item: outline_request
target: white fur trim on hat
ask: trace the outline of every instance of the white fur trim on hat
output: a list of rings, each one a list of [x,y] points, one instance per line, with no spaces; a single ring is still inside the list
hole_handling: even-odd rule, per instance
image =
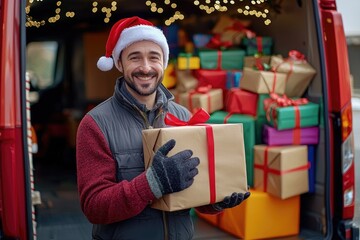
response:
[[[114,47],[112,55],[114,60],[115,66],[120,70],[118,65],[118,61],[121,51],[133,43],[145,40],[153,41],[160,46],[163,52],[164,64],[164,68],[166,68],[168,64],[169,56],[169,48],[167,40],[162,31],[158,28],[153,26],[145,25],[138,25],[124,29],[120,36],[119,40],[117,42],[115,47]]]
[[[112,58],[111,57],[107,57],[104,56],[100,57],[97,63],[97,67],[102,71],[107,71],[111,70],[114,64],[114,62]]]

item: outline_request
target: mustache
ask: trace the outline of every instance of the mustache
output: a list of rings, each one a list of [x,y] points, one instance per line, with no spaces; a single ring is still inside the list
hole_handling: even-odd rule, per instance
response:
[[[141,71],[136,71],[138,72],[135,72],[131,75],[134,77],[153,77],[157,76],[157,72],[155,71],[150,71],[146,73],[145,73]]]

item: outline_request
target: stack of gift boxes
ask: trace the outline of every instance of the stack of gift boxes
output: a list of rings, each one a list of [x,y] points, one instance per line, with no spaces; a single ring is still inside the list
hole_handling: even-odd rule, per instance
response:
[[[299,234],[300,195],[314,192],[315,180],[315,150],[319,140],[319,104],[310,101],[303,96],[316,73],[315,69],[307,62],[303,54],[295,50],[290,50],[288,56],[275,55],[272,51],[274,42],[271,37],[256,35],[245,28],[237,26],[238,22],[221,19],[223,28],[217,24],[215,34],[195,34],[193,38],[195,51],[191,53],[182,52],[178,54],[175,70],[176,84],[171,90],[175,97],[175,101],[188,108],[192,113],[201,108],[205,109],[211,116],[207,123],[212,124],[239,123],[243,124],[247,179],[250,187],[251,197],[243,203],[218,215],[209,215],[198,213],[197,215],[222,229],[239,237],[250,239],[279,237]]]

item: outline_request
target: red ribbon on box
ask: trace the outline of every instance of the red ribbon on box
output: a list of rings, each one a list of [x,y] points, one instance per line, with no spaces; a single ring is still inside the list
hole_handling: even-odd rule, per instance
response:
[[[198,109],[193,109],[192,98],[193,95],[196,94],[206,94],[207,96],[208,108],[208,112],[211,112],[211,97],[209,93],[212,88],[213,87],[209,84],[205,86],[200,86],[195,89],[194,89],[189,92],[189,96],[188,101],[189,109],[192,113],[198,111]]]
[[[288,80],[290,75],[292,74],[293,70],[294,62],[306,62],[305,55],[300,52],[296,50],[290,50],[288,54],[288,58],[286,59],[281,63],[275,67],[274,66],[274,71],[278,71],[277,70],[281,65],[285,63],[289,63],[290,67],[290,69],[288,73],[287,72],[286,83]]]
[[[207,48],[218,49],[225,49],[230,47],[234,44],[230,41],[221,41],[221,35],[219,34],[215,34],[206,45]]]
[[[274,125],[276,125],[275,118],[276,120],[276,113],[275,109],[279,107],[284,107],[293,106],[295,111],[295,125],[293,135],[293,144],[300,144],[301,136],[300,138],[301,133],[300,124],[300,112],[299,107],[300,105],[304,105],[308,103],[308,99],[305,98],[291,99],[284,95],[281,97],[275,93],[271,93],[270,96],[271,99],[268,103],[264,105],[266,113],[266,118],[270,123],[271,119],[270,115],[272,112],[272,117],[274,120]]]
[[[283,174],[295,172],[304,170],[308,170],[310,167],[310,162],[308,161],[309,162],[305,165],[290,169],[281,171],[282,170],[273,169],[268,167],[268,151],[270,147],[268,145],[264,150],[264,161],[263,165],[259,164],[254,164],[254,167],[259,169],[263,170],[264,174],[263,178],[264,180],[264,192],[268,191],[267,190],[268,180],[268,174],[271,173],[277,175],[283,175]]]
[[[207,139],[207,147],[209,170],[208,168],[209,176],[210,199],[210,204],[216,203],[216,183],[215,178],[216,180],[215,171],[215,154],[214,139],[212,126],[204,123],[211,117],[205,110],[201,108],[191,117],[189,121],[183,121],[179,119],[171,113],[167,113],[164,120],[166,125],[175,126],[186,126],[201,125],[205,126]]]

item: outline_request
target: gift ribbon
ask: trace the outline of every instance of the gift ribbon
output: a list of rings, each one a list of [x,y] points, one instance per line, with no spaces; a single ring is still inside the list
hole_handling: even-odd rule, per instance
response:
[[[234,22],[231,26],[230,26],[224,29],[224,33],[227,30],[232,30],[240,33],[244,32],[247,37],[248,38],[252,38],[256,36],[256,34],[245,27],[241,22],[235,21]]]
[[[225,49],[230,47],[234,44],[230,41],[221,41],[221,35],[219,34],[215,34],[206,45],[206,47],[210,48],[221,49]]]
[[[297,144],[301,143],[300,142],[300,132],[301,130],[297,128],[300,128],[300,111],[298,107],[299,106],[308,104],[308,99],[304,98],[292,99],[287,97],[285,94],[281,97],[275,93],[271,93],[270,96],[270,102],[265,105],[264,105],[266,113],[266,117],[269,122],[270,122],[272,118],[274,120],[274,124],[276,127],[276,113],[275,109],[278,107],[285,107],[292,106],[294,107],[295,115],[295,122],[293,138],[293,142]],[[272,116],[271,118],[271,114],[272,112]]]
[[[305,55],[300,52],[296,50],[290,50],[288,54],[288,58],[286,59],[281,63],[274,68],[276,72],[278,68],[282,65],[288,62],[290,69],[287,73],[286,80],[287,83],[290,76],[293,72],[294,64],[294,62],[306,62]]]
[[[218,54],[217,69],[220,70],[222,69],[221,65],[222,59],[222,53],[223,52],[219,51],[216,53]]]
[[[188,103],[190,111],[193,112],[199,110],[197,109],[193,109],[192,98],[194,94],[206,94],[207,96],[207,100],[208,112],[211,112],[211,95],[209,93],[212,88],[213,87],[209,84],[205,86],[200,86],[195,89],[191,90],[189,93],[189,97],[188,99],[189,103]]]
[[[189,121],[183,121],[179,119],[171,113],[167,113],[165,117],[165,124],[172,126],[186,126],[201,125],[205,126],[207,142],[208,165],[209,165],[208,171],[209,177],[210,200],[210,204],[216,203],[216,183],[215,178],[216,180],[215,171],[215,155],[214,138],[212,126],[204,123],[211,117],[205,110],[201,108],[191,117]]]
[[[305,165],[300,166],[286,170],[281,170],[273,169],[268,167],[268,151],[270,147],[268,146],[266,146],[264,150],[264,157],[263,155],[264,161],[263,165],[254,163],[254,166],[255,168],[263,170],[264,174],[263,176],[264,180],[264,192],[268,191],[267,190],[268,180],[268,174],[271,173],[277,175],[281,175],[294,172],[305,170],[308,170],[310,167],[310,162],[308,161],[309,162]]]
[[[273,81],[271,88],[269,86],[267,83],[266,79],[261,75],[261,78],[264,82],[270,94],[275,92],[276,85],[277,79],[277,75],[275,71],[268,71],[271,72],[274,74]]]
[[[193,57],[192,53],[180,53],[179,56],[180,57],[186,58],[186,69],[189,69],[190,67],[190,63],[192,55]]]
[[[262,37],[256,37],[256,40],[258,53],[263,53],[263,50]]]

